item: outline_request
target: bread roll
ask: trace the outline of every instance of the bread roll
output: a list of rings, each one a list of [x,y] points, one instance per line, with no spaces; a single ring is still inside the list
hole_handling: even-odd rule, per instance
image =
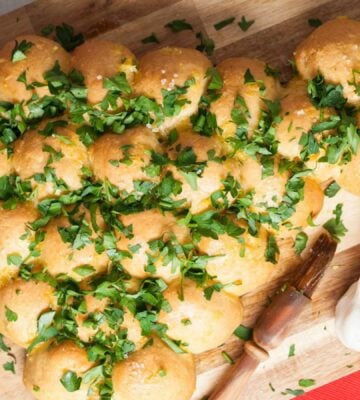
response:
[[[302,134],[310,131],[313,125],[318,123],[322,120],[328,118],[332,113],[330,109],[321,111],[313,105],[307,92],[307,83],[299,78],[295,78],[288,83],[281,101],[281,121],[276,127],[276,138],[279,142],[278,151],[281,155],[291,160],[300,159],[300,155],[302,147],[299,143]],[[329,133],[327,130],[321,133],[324,134]]]
[[[114,389],[113,400],[138,400],[142,399],[151,400],[189,400],[195,388],[195,363],[192,355],[188,354],[177,354],[169,348],[158,339],[154,339],[154,343],[130,355],[128,359],[117,364],[113,371],[113,387]]]
[[[187,344],[183,347],[190,352],[196,354],[218,347],[226,341],[232,334],[242,320],[243,314],[243,308],[240,299],[222,291],[213,293],[211,299],[207,300],[202,289],[197,286],[195,282],[189,280],[185,280],[182,287],[183,299],[180,298],[180,288],[178,283],[173,284],[164,292],[164,296],[171,306],[171,312],[160,311],[158,321],[168,326],[167,335],[174,340],[178,340]]]
[[[275,267],[272,263],[265,260],[265,253],[267,238],[267,230],[261,229],[257,238],[247,233],[242,235],[244,242],[240,244],[238,240],[226,234],[219,235],[218,239],[203,236],[198,244],[198,248],[200,252],[214,257],[208,260],[206,268],[208,273],[221,283],[227,285],[223,290],[226,292],[240,296],[254,290],[261,285],[268,281]]]
[[[241,175],[240,181],[241,186],[246,192],[253,191],[253,205],[256,210],[263,210],[265,206],[272,207],[278,205],[281,201],[285,192],[285,186],[289,178],[289,174],[288,171],[279,172],[279,161],[277,158],[274,163],[274,174],[269,176],[262,176],[263,172],[263,166],[258,160],[251,157],[245,157],[241,163],[240,171]]]
[[[106,271],[109,260],[105,252],[99,254],[95,249],[95,245],[93,241],[96,237],[88,220],[85,215],[80,216],[72,223],[67,217],[61,217],[51,220],[44,229],[45,233],[45,238],[39,245],[40,255],[37,261],[42,264],[53,277],[59,274],[63,274],[77,281],[87,279],[95,274],[101,273]],[[73,242],[65,242],[61,234],[61,229],[65,229],[70,227],[79,228]],[[82,273],[81,269],[84,265],[93,269],[87,273]],[[64,231],[64,238],[66,235],[66,231]]]
[[[127,130],[124,134],[119,135],[115,134],[106,134],[100,137],[93,145],[90,150],[90,158],[95,178],[103,181],[107,180],[121,190],[130,193],[134,191],[134,181],[147,181],[156,183],[160,182],[160,175],[155,175],[145,170],[151,164],[151,151],[162,152],[161,147],[154,132],[142,126]]]
[[[290,175],[288,171],[280,172],[277,159],[274,165],[274,174],[270,176],[262,177],[262,173],[263,169],[260,163],[254,159],[249,157],[242,162],[241,171],[241,177],[240,181],[242,188],[246,191],[253,191],[253,203],[251,208],[258,212],[263,212],[269,207],[277,207],[283,201],[286,194],[286,188]],[[295,227],[306,227],[308,224],[308,216],[315,217],[321,210],[323,205],[324,195],[320,185],[312,176],[308,176],[301,178],[304,180],[303,199],[294,205],[295,211],[288,221]]]
[[[51,40],[41,36],[31,35],[23,35],[6,43],[0,51],[0,101],[16,102],[27,101],[34,93],[41,97],[50,93],[44,78],[44,73],[53,68],[57,60],[63,72],[69,72],[71,68],[70,55],[57,43]],[[30,48],[23,52],[24,58],[18,61],[13,62],[12,57],[17,41],[18,45],[25,41],[32,44]],[[36,82],[45,84],[45,86],[35,87],[31,90],[27,90],[26,85],[18,80],[19,77],[24,71],[26,74],[27,85]]]
[[[87,393],[90,387],[83,383],[77,391],[69,392],[60,381],[67,372],[74,372],[78,377],[82,377],[88,370],[94,366],[94,363],[88,361],[86,350],[77,346],[74,342],[66,341],[59,344],[51,344],[47,346],[43,346],[27,355],[25,362],[24,373],[24,384],[37,400],[52,400],[56,399],[67,400],[85,400],[89,399]]]
[[[26,281],[19,279],[10,282],[0,289],[0,333],[19,346],[27,348],[38,334],[38,319],[42,313],[50,309],[56,309],[56,299],[53,288],[49,284],[42,282],[31,281]],[[16,321],[9,321],[6,315],[7,308],[16,314]]]
[[[168,149],[170,158],[175,161],[185,153],[187,149],[191,149],[196,157],[196,163],[206,163],[203,167],[203,172],[193,182],[190,178],[196,174],[197,167],[201,172],[201,165],[197,166],[193,164],[190,174],[184,167],[173,165],[168,166],[166,170],[171,172],[176,180],[180,181],[182,185],[182,191],[173,198],[176,200],[186,199],[182,206],[190,208],[192,214],[198,213],[212,207],[211,200],[211,196],[214,192],[219,191],[224,189],[223,181],[229,176],[238,180],[240,175],[240,163],[234,158],[226,158],[225,148],[216,136],[208,137],[202,136],[191,131],[184,131],[179,134],[178,140]],[[230,194],[227,197],[230,204],[234,200]]]
[[[207,79],[206,76],[207,69],[211,66],[210,62],[203,54],[196,50],[188,48],[170,47],[165,47],[147,53],[140,59],[139,66],[139,72],[135,78],[134,85],[136,94],[153,98],[160,104],[164,103],[163,95],[172,91],[178,87],[184,87],[186,82],[193,79],[195,81],[189,83],[185,93],[179,95],[178,100],[186,100],[186,103],[180,106],[178,110],[172,110],[166,115],[165,120],[160,127],[161,132],[165,133],[176,126],[184,122],[193,114],[197,112],[198,107],[198,103],[206,88]],[[157,129],[156,123],[152,126]]]
[[[121,72],[125,73],[128,83],[132,83],[134,75],[136,71],[136,61],[135,57],[131,51],[121,44],[105,40],[91,39],[75,49],[72,55],[72,64],[75,69],[80,71],[83,75],[85,80],[85,84],[88,90],[88,101],[93,104],[101,102],[107,93],[108,89],[104,88],[104,78],[110,78]]]
[[[360,49],[359,45],[360,37],[360,22],[345,18],[338,18],[326,22],[311,33],[296,49],[294,54],[297,67],[302,78],[307,80],[312,79],[319,74],[323,75],[327,83],[342,85],[344,96],[350,105],[360,105],[360,97],[356,90],[354,83],[359,83],[359,74],[352,72],[360,69]]]
[[[242,57],[237,58],[230,58],[223,61],[217,65],[217,69],[223,80],[223,85],[220,98],[212,103],[210,109],[216,116],[218,126],[223,130],[222,135],[226,138],[235,136],[236,126],[232,120],[231,113],[234,107],[236,99],[240,96],[245,102],[248,112],[247,120],[249,137],[257,127],[261,116],[261,110],[266,110],[266,106],[262,99],[274,100],[278,97],[279,84],[275,78],[266,74],[266,64],[259,60]],[[256,82],[245,82],[245,75],[248,69]]]
[[[14,257],[23,260],[30,254],[29,246],[34,237],[33,232],[28,228],[27,224],[34,221],[38,217],[38,213],[32,204],[28,203],[21,204],[18,204],[15,209],[6,209],[0,208],[0,283],[0,287],[7,282],[9,278],[16,275],[18,271],[18,260],[12,260]]]
[[[114,332],[112,328],[110,328],[106,320],[99,324],[97,328],[85,325],[84,323],[90,314],[102,313],[106,308],[108,301],[107,297],[101,300],[91,295],[85,295],[86,310],[86,314],[77,314],[76,319],[78,326],[78,337],[84,342],[90,342],[91,340],[98,331],[102,332],[106,335],[112,334]],[[136,349],[140,348],[147,342],[147,337],[142,336],[139,322],[128,310],[124,310],[123,321],[119,320],[119,325],[122,329],[127,330],[127,339],[135,344]]]
[[[53,124],[55,121],[45,121],[38,129],[26,132],[20,139],[15,142],[12,160],[15,170],[22,180],[32,179],[34,188],[38,188],[38,194],[39,198],[45,197],[51,195],[58,195],[65,191],[72,190],[76,190],[82,187],[81,180],[83,176],[82,167],[88,166],[88,157],[87,150],[78,137],[73,126],[60,127],[56,127],[53,133],[49,136],[44,136],[38,132],[46,129],[48,123]]]
[[[147,277],[159,277],[168,282],[178,277],[180,273],[179,268],[175,267],[169,262],[165,262],[163,257],[157,250],[153,251],[150,249],[149,242],[153,241],[158,239],[165,242],[175,237],[175,240],[182,244],[190,240],[188,228],[183,225],[179,225],[177,220],[172,213],[168,212],[163,213],[157,209],[152,209],[147,211],[126,215],[120,217],[121,222],[126,226],[132,227],[132,238],[128,238],[121,236],[118,242],[118,248],[130,252],[131,258],[127,257],[123,259],[121,263],[126,271],[133,276],[137,278],[143,279]],[[154,263],[151,269],[145,267]]]

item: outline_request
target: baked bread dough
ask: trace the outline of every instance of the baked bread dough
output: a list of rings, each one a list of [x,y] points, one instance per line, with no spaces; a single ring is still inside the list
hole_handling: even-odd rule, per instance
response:
[[[195,365],[193,356],[190,354],[177,354],[158,339],[154,338],[153,343],[134,353],[126,360],[115,365],[113,372],[113,376],[114,400],[137,400],[141,399],[154,400],[189,400],[195,388]]]
[[[174,340],[178,340],[184,343],[183,347],[188,351],[195,354],[210,350],[217,347],[226,342],[226,341],[240,324],[243,316],[243,308],[240,299],[223,291],[217,292],[215,290],[210,299],[206,298],[203,290],[197,286],[195,282],[189,280],[185,280],[180,287],[178,282],[172,284],[164,293],[165,299],[170,303],[171,311],[167,312],[162,310],[159,315],[159,322],[166,324],[168,328],[166,334]]]
[[[58,63],[62,71],[69,72],[71,67],[70,55],[57,43],[44,37],[33,35],[22,35],[6,43],[0,51],[0,101],[17,102],[25,101],[31,98],[33,93],[41,97],[50,94],[44,78],[44,73],[50,70]],[[31,43],[31,47],[25,53],[25,58],[12,62],[12,54],[16,45],[16,41],[19,44],[24,41]],[[19,76],[25,72],[27,84],[38,82],[46,86],[36,86],[31,90],[27,90],[26,85],[18,80]]]

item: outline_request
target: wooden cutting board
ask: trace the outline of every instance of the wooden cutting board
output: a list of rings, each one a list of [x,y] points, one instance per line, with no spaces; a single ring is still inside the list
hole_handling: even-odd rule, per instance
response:
[[[0,45],[19,34],[39,32],[45,25],[67,22],[89,37],[100,37],[119,41],[126,45],[138,55],[157,46],[172,45],[195,47],[197,43],[194,33],[201,31],[211,37],[216,42],[216,49],[212,58],[215,63],[227,57],[236,56],[258,57],[280,68],[285,79],[290,75],[287,60],[291,58],[294,47],[314,29],[308,25],[308,18],[319,18],[324,21],[343,14],[360,20],[360,4],[358,0],[186,0],[39,0],[0,18]],[[323,211],[316,221],[320,223],[330,217],[331,211],[338,202],[344,203],[344,221],[349,231],[339,247],[339,252],[316,293],[313,303],[292,327],[291,335],[283,345],[271,353],[271,358],[259,368],[249,385],[247,393],[242,396],[242,400],[265,400],[291,398],[280,393],[285,390],[298,388],[298,379],[315,379],[318,386],[360,369],[360,354],[345,349],[335,338],[333,316],[335,303],[353,281],[360,277],[360,199],[341,190],[334,199],[327,200]],[[220,348],[198,356],[198,385],[194,400],[199,400],[210,391],[227,367],[220,351],[226,350],[234,358],[242,351],[242,342],[234,337]],[[285,256],[283,264],[278,266],[274,279],[256,292],[243,297],[246,308],[245,325],[251,326],[268,301],[269,296],[285,281],[300,262],[291,255]],[[31,396],[27,394],[21,382],[23,353],[13,345],[13,352],[17,358],[17,375],[0,370],[0,400],[32,400]],[[235,15],[237,23],[243,15],[248,19],[256,21],[245,34],[235,23],[217,32],[213,26],[216,22]],[[164,27],[170,20],[186,18],[193,26],[194,30],[174,34]],[[154,32],[162,43],[143,45],[140,40]],[[288,358],[289,346],[295,344],[295,356]],[[0,356],[0,366],[8,359],[3,352]]]

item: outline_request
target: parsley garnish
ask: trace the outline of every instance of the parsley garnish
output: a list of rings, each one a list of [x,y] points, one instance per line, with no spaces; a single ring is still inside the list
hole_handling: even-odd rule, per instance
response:
[[[333,212],[335,218],[332,218],[327,221],[323,226],[332,236],[336,241],[340,241],[340,238],[344,236],[348,230],[347,229],[344,225],[341,219],[342,214],[342,210],[343,204],[337,204]]]
[[[280,74],[280,71],[277,69],[273,68],[268,64],[266,64],[264,70],[265,74],[270,77],[278,78]]]
[[[84,37],[82,33],[75,34],[74,32],[74,28],[71,26],[65,23],[55,27],[55,38],[61,45],[64,49],[70,52],[74,50],[77,47],[84,43]]]
[[[214,25],[215,30],[220,30],[227,26],[231,24],[235,21],[235,17],[232,17],[225,19],[215,24]]]
[[[269,234],[267,239],[267,243],[265,253],[265,259],[270,262],[275,264],[276,263],[277,263],[278,256],[280,252],[277,243],[275,236],[273,234]]]
[[[322,25],[322,21],[320,19],[316,18],[312,18],[308,19],[308,22],[309,26],[314,27],[318,27]]]
[[[251,339],[252,337],[253,329],[245,326],[244,325],[240,325],[235,329],[234,334],[236,336],[240,339],[244,341],[247,341]]]
[[[75,374],[77,373],[70,371],[66,371],[62,376],[60,380],[60,381],[65,388],[68,392],[74,392],[79,390],[81,385],[82,379]]]
[[[298,232],[296,236],[294,245],[295,253],[297,254],[301,254],[303,250],[304,250],[306,246],[308,241],[308,237],[306,233],[304,232]]]
[[[15,46],[12,52],[11,56],[11,60],[13,63],[26,59],[27,55],[26,54],[33,45],[34,44],[25,40],[20,41],[22,42],[15,41]]]
[[[143,44],[156,43],[160,43],[160,42],[156,35],[154,34],[156,33],[152,33],[152,34],[142,39],[141,41]]]
[[[3,364],[3,369],[6,371],[13,372],[11,373],[15,374],[15,365],[14,361],[9,361],[11,362],[7,362]]]
[[[171,90],[161,89],[161,91],[163,98],[164,112],[165,116],[171,116],[178,115],[180,112],[182,107],[186,104],[190,103],[190,101],[182,96],[186,94],[189,87],[194,84],[194,80],[195,79],[191,78],[186,81],[182,87],[178,86]]]
[[[241,19],[241,21],[237,23],[242,31],[245,32],[254,24],[255,20],[247,20],[245,16],[242,16]]]
[[[282,395],[286,395],[288,394],[292,395],[296,397],[301,395],[305,393],[306,392],[302,389],[292,389],[288,388],[283,392],[281,392]]]
[[[289,358],[295,356],[295,344],[291,344],[289,348],[288,357]]]
[[[7,352],[11,350],[4,342],[4,337],[1,333],[0,335],[0,350],[6,352]]]
[[[305,387],[309,387],[315,385],[316,383],[314,379],[300,379],[298,383],[300,385],[298,386]]]
[[[205,37],[203,33],[201,32],[197,32],[196,34],[196,38],[199,39],[200,43],[201,44],[197,45],[196,49],[202,52],[203,52],[209,56],[211,56],[213,53],[215,48],[215,44],[213,40],[211,38]]]
[[[5,314],[7,321],[12,322],[16,322],[18,318],[18,315],[16,313],[6,306],[5,307]]]
[[[221,352],[222,356],[227,363],[231,365],[233,365],[235,363],[231,356],[225,351],[223,351]]]
[[[319,107],[335,107],[336,109],[340,109],[346,104],[346,100],[343,96],[342,86],[340,85],[327,84],[324,79],[321,75],[317,75],[316,77],[308,82],[308,92],[314,104]]]
[[[324,192],[324,194],[328,197],[332,198],[333,197],[337,194],[340,189],[340,186],[336,183],[338,182],[334,181],[328,185]]]
[[[191,30],[193,29],[192,25],[188,23],[185,19],[176,19],[178,20],[174,20],[165,25],[165,27],[167,27],[171,29],[174,33],[180,32],[184,30]]]

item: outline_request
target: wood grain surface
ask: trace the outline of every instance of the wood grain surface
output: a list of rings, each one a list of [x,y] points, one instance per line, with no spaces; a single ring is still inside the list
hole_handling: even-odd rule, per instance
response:
[[[138,55],[158,46],[175,45],[194,48],[198,42],[194,34],[199,31],[212,38],[217,46],[211,60],[215,62],[231,56],[258,57],[280,68],[284,80],[290,75],[288,62],[297,44],[314,29],[308,25],[308,18],[319,18],[324,21],[343,14],[360,20],[360,2],[355,0],[148,0],[39,0],[0,18],[0,45],[18,35],[26,33],[39,33],[43,27],[49,24],[69,23],[88,37],[100,37],[122,42]],[[339,252],[315,294],[313,303],[292,326],[290,337],[277,349],[271,352],[271,358],[259,367],[241,400],[265,400],[291,398],[280,393],[289,388],[298,388],[298,379],[316,379],[316,387],[360,368],[360,354],[345,349],[337,340],[334,333],[333,315],[336,302],[353,281],[360,277],[360,199],[341,190],[334,199],[327,199],[323,212],[316,220],[320,223],[327,219],[336,203],[344,203],[344,221],[349,231],[339,247]],[[199,400],[208,393],[227,367],[220,353],[225,349],[233,358],[241,354],[243,343],[234,336],[219,349],[212,350],[197,357],[198,385],[194,400]],[[286,249],[273,279],[257,291],[244,297],[246,312],[244,324],[250,327],[266,305],[273,293],[289,278],[301,261]],[[0,370],[0,400],[32,400],[31,396],[27,394],[21,382],[23,352],[12,345],[12,350],[17,359],[17,375]],[[235,22],[218,32],[212,26],[220,20],[234,16],[238,22],[243,15],[256,22],[244,33]],[[194,27],[193,31],[185,31],[175,34],[163,26],[170,20],[186,18]],[[159,39],[161,44],[142,44],[140,40],[154,32]],[[295,344],[296,351],[295,356],[287,358],[290,344]],[[8,359],[3,352],[0,356],[0,366]],[[282,247],[288,249],[288,244],[284,243]]]

